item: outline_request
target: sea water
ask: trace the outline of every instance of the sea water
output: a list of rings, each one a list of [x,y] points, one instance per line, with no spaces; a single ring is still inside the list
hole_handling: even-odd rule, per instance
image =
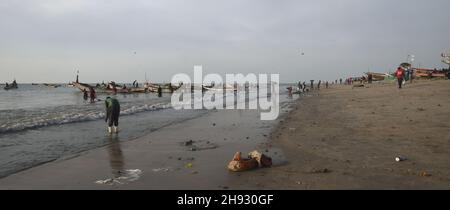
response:
[[[73,156],[85,151],[100,147],[111,143],[110,135],[106,131],[104,99],[109,95],[103,94],[98,94],[99,101],[92,103],[83,99],[83,94],[77,89],[63,86],[56,88],[41,85],[19,84],[19,89],[7,91],[0,89],[0,178],[41,164],[59,159]],[[161,97],[154,93],[139,94],[119,94],[114,96],[119,100],[121,105],[120,130],[119,136],[121,141],[132,140],[175,123],[183,123],[190,119],[196,118],[208,113],[210,110],[175,110],[170,107],[171,94],[165,94]],[[280,86],[281,93],[280,100],[282,109],[293,99],[287,96],[285,86]]]

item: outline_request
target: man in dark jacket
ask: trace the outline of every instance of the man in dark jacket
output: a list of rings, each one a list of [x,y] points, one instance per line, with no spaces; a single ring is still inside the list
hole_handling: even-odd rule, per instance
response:
[[[113,133],[118,133],[118,126],[120,111],[120,105],[118,100],[114,98],[108,97],[107,97],[105,101],[106,109],[106,117],[105,122],[108,122],[108,132],[110,133],[115,132]]]

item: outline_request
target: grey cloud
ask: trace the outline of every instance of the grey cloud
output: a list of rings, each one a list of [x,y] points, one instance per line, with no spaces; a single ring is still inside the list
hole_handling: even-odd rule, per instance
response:
[[[439,54],[450,48],[448,23],[450,2],[446,0],[399,0],[395,1],[383,0],[307,0],[256,0],[240,1],[176,0],[132,1],[81,0],[67,1],[50,0],[22,1],[0,0],[0,80],[10,80],[13,76],[24,82],[44,81],[65,82],[73,79],[75,69],[79,69],[86,80],[90,82],[105,80],[130,81],[143,78],[145,71],[153,81],[169,81],[172,75],[181,72],[191,73],[194,64],[203,64],[205,71],[218,73],[249,72],[265,72],[280,73],[281,80],[288,81],[315,79],[329,79],[360,74],[369,68],[376,71],[388,71],[406,59],[406,54],[416,54],[417,63],[431,68],[444,66],[440,61]]]

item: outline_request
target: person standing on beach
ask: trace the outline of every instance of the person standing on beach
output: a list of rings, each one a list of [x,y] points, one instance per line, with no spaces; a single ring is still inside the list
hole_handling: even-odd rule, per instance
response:
[[[310,80],[311,84],[310,82],[310,86],[311,92],[314,88],[314,80]]]
[[[306,82],[304,81],[302,85],[302,92],[305,92],[306,86]]]
[[[342,78],[340,78],[339,81],[340,81],[340,85],[342,85]]]
[[[412,67],[410,70],[410,83],[413,83],[414,74],[414,70]]]
[[[118,127],[120,111],[120,105],[118,100],[114,98],[108,97],[107,97],[105,101],[106,111],[106,115],[105,122],[109,123],[108,124],[108,133],[113,133],[111,132],[118,133]]]
[[[162,97],[162,87],[160,86],[158,86],[158,91],[157,89],[158,95],[158,97]]]
[[[402,88],[403,78],[404,80],[405,71],[402,67],[398,67],[398,68],[395,74],[396,74],[396,75],[398,82],[398,86],[400,90]]]
[[[95,102],[96,97],[96,93],[93,87],[88,88],[90,89],[90,102],[93,103]]]
[[[317,87],[318,90],[320,90],[321,80],[319,80]]]
[[[89,97],[88,98],[88,93],[85,88],[84,90],[83,88],[83,97],[84,101],[87,101]]]
[[[329,87],[329,83],[330,82],[326,81],[326,89],[330,88]]]

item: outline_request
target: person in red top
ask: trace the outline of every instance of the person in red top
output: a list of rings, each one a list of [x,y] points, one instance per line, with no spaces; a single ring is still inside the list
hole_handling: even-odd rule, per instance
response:
[[[405,71],[402,67],[398,67],[397,71],[395,73],[396,77],[397,77],[399,89],[403,88],[402,87],[403,80],[405,75]]]

